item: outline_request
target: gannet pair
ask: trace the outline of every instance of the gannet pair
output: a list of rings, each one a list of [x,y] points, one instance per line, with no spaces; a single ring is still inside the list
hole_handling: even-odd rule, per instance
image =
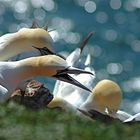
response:
[[[50,55],[46,56],[38,57],[33,57],[14,62],[0,62],[0,98],[1,102],[6,100],[21,81],[34,76],[47,76],[51,77],[70,83],[78,86],[86,90],[91,91],[67,74],[76,74],[85,73],[92,74],[91,72],[87,72],[83,70],[77,69],[73,67],[70,67],[64,59],[58,56],[54,55]],[[42,52],[46,51],[50,54],[54,54],[51,49],[52,43],[52,39],[47,31],[38,27],[37,24],[33,23],[32,28],[24,28],[15,33],[3,35],[0,39],[0,60],[6,60],[20,53],[33,50],[38,49]]]
[[[30,28],[23,28],[18,31],[14,33],[9,33],[4,35],[0,37],[0,61],[15,61],[23,59],[34,56],[38,56],[48,54],[56,54],[53,52],[52,45],[53,41],[49,33],[48,28],[46,25],[44,28],[40,28],[36,22],[34,20]],[[24,81],[17,87],[24,89],[27,83],[28,82]]]

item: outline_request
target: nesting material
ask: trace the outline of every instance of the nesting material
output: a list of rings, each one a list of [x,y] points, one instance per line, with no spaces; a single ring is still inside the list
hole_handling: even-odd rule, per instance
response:
[[[33,80],[28,83],[26,88],[25,91],[23,91],[20,89],[16,89],[12,94],[9,100],[12,101],[14,101],[24,105],[29,108],[34,109],[39,109],[47,106],[53,98],[53,96],[47,88],[41,83],[37,81]]]

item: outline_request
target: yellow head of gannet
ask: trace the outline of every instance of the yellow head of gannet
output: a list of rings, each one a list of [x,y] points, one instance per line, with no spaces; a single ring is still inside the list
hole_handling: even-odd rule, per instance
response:
[[[36,27],[34,22],[34,28],[23,28],[21,29],[17,32],[4,35],[0,37],[0,60],[7,60],[12,57],[18,54],[25,52],[32,51],[38,49],[41,53],[42,54],[54,54],[52,48],[52,42],[53,42],[51,37],[48,31],[42,28]]]
[[[88,110],[92,109],[96,110],[104,114],[106,114],[106,108],[108,112],[108,114],[116,113],[120,106],[122,98],[122,92],[118,84],[110,80],[103,80],[99,82],[98,82],[94,89],[93,89],[91,94],[89,96],[86,101],[86,102],[79,108]]]
[[[5,97],[8,94],[9,97],[12,92],[13,92],[19,83],[25,79],[36,76],[46,76],[54,78],[58,80],[59,80],[70,83],[91,92],[88,88],[83,85],[69,75],[70,74],[78,74],[83,73],[92,74],[92,73],[87,71],[75,68],[68,65],[66,61],[62,58],[58,56],[54,55],[46,55],[44,56],[36,57],[32,57],[24,59],[19,61],[13,62],[0,62],[0,85],[1,85],[9,91],[7,92],[9,93],[4,93]]]

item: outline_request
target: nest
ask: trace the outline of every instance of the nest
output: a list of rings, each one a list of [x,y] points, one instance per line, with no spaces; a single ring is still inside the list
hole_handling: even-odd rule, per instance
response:
[[[37,81],[33,80],[29,82],[26,87],[24,91],[21,89],[16,89],[12,94],[9,100],[9,101],[13,101],[17,103],[21,104],[27,107],[27,108],[36,109],[40,109],[47,106],[47,104],[49,104],[53,98],[53,96],[47,88],[41,83]]]

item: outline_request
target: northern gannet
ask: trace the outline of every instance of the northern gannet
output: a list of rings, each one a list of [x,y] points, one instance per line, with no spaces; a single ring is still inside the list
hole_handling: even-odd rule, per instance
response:
[[[122,93],[121,89],[118,84],[113,81],[109,80],[101,80],[101,81],[97,83],[97,85],[93,89],[91,95],[90,93],[87,99],[87,100],[78,108],[87,112],[90,112],[90,110],[94,110],[99,112],[105,115],[107,115],[115,119],[117,119],[123,122],[128,119],[133,117],[132,115],[124,111],[120,110],[119,109],[121,103],[122,97]]]
[[[91,91],[69,75],[67,74],[78,74],[82,73],[93,74],[90,72],[86,71],[72,67],[62,58],[58,56],[54,55],[45,55],[47,56],[33,57],[27,58],[19,61],[11,62],[0,62],[0,100],[1,102],[6,100],[7,99],[8,99],[11,94],[15,89],[19,83],[25,79],[36,76],[46,76],[54,78],[58,80],[64,81],[70,83],[86,90]]]
[[[110,80],[108,80],[104,79],[106,80],[102,80],[97,83],[97,84],[93,89],[91,95],[90,93],[87,99],[79,108],[80,109],[87,111],[91,110],[95,110],[100,112],[101,113],[109,115],[111,115],[117,112],[120,106],[122,98],[122,92],[118,84]]]
[[[10,59],[12,57],[25,52],[34,51],[38,50],[42,53],[40,54],[54,54],[52,48],[52,43],[53,41],[49,33],[46,29],[41,28],[40,29],[34,21],[33,24],[31,28],[23,28],[21,29],[17,32],[13,33],[9,33],[4,35],[0,37],[0,61],[4,61]]]

